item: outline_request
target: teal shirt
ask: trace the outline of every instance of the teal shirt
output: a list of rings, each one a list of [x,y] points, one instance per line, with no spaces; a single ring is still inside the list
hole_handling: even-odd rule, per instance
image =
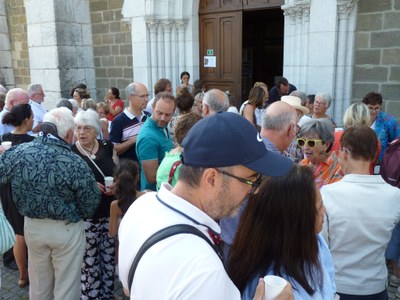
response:
[[[92,171],[87,164],[76,154],[71,151],[70,146],[63,141],[53,138],[39,137],[33,141],[13,147],[5,152],[0,159],[0,178],[2,183],[11,183],[13,199],[20,214],[32,218],[42,219],[47,218],[55,220],[63,220],[73,222],[77,222],[82,219],[91,217],[100,203],[100,192]]]
[[[146,179],[144,171],[142,165],[142,161],[147,160],[157,160],[159,165],[160,165],[165,155],[165,153],[170,151],[173,146],[172,141],[167,128],[162,128],[158,127],[156,123],[151,118],[147,118],[147,119],[140,130],[136,143],[136,149],[137,155],[141,169],[141,190],[147,189],[151,190],[156,191],[156,183],[149,183]]]

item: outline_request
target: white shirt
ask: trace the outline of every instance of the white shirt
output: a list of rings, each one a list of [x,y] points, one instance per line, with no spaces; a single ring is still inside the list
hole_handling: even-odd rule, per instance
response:
[[[384,253],[391,236],[392,231],[400,219],[400,190],[386,183],[380,175],[364,175],[348,174],[340,181],[322,187],[321,192],[326,209],[326,215],[323,232],[333,258],[335,269],[335,277],[337,292],[352,295],[369,295],[378,293],[386,289],[387,271]]]
[[[30,100],[29,103],[33,112],[34,116],[34,120],[33,127],[34,129],[40,122],[44,122],[43,121],[44,116],[47,111],[42,105],[41,103],[38,103],[32,100]]]
[[[166,239],[152,246],[143,256],[138,265],[131,289],[131,299],[189,299],[194,300],[215,299],[225,300],[240,299],[240,293],[228,276],[219,257],[206,241],[192,234],[179,234]],[[164,182],[157,194],[153,192],[146,193],[133,203],[121,221],[119,232],[119,277],[124,287],[127,288],[127,280],[130,267],[136,254],[145,241],[154,233],[166,227],[176,224],[189,224],[199,229],[208,237],[207,226],[217,233],[221,232],[218,224],[202,211],[185,200],[175,195],[170,192],[171,186]],[[165,203],[206,226],[196,224],[184,216],[168,207],[157,200],[156,195]]]
[[[2,123],[2,120],[5,114],[7,114],[9,111],[5,106],[2,111],[0,113],[0,135],[2,135],[10,132],[14,130],[15,128],[15,127],[11,125],[5,124]]]
[[[265,112],[265,108],[260,109],[260,108],[257,107],[254,112],[256,119],[256,124],[261,127],[262,127],[262,119]],[[244,109],[247,104],[249,100],[245,100],[247,101],[243,102],[239,110],[239,114],[242,115],[243,115],[243,113]]]
[[[146,111],[152,114],[153,112],[153,108],[152,106],[154,102],[155,98],[154,96],[149,102],[148,100],[148,103],[145,109]]]

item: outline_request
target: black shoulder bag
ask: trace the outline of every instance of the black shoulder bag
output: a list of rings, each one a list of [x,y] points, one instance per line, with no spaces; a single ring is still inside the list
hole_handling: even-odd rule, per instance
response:
[[[173,225],[165,228],[155,233],[146,240],[139,250],[131,266],[128,277],[128,288],[130,289],[132,285],[133,280],[136,269],[141,258],[149,248],[151,248],[155,244],[169,237],[179,234],[192,234],[197,236],[201,238],[207,242],[213,249],[217,254],[220,258],[219,250],[200,230],[190,225],[184,224],[176,224],[178,225]]]

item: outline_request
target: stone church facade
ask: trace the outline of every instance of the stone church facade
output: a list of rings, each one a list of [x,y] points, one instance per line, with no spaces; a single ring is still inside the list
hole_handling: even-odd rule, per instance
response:
[[[46,106],[51,109],[61,97],[68,97],[71,87],[80,82],[86,83],[93,98],[101,102],[109,86],[116,86],[122,91],[132,80],[146,83],[151,91],[156,79],[163,77],[170,78],[174,86],[179,83],[179,73],[184,70],[189,71],[193,80],[200,77],[200,63],[202,59],[199,49],[199,6],[204,2],[230,2],[226,0],[69,0],[0,0],[0,83],[8,88],[17,87],[26,88],[31,82],[43,84],[46,92]],[[325,91],[333,94],[334,104],[330,112],[340,124],[343,111],[351,102],[359,100],[369,91],[378,91],[385,97],[384,109],[400,118],[400,21],[400,0],[287,0],[282,2],[281,8],[284,15],[284,39],[283,74],[301,90],[310,93]],[[267,3],[272,0],[254,1]]]

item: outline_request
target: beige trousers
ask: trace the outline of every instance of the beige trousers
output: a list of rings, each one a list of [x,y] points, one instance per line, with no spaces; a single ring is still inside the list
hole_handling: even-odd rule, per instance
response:
[[[80,274],[85,246],[85,237],[83,224],[82,220],[76,223],[69,223],[65,221],[59,221],[48,219],[36,219],[25,217],[24,231],[26,243],[28,247],[28,252],[29,260],[28,264],[30,285],[30,300],[80,300]]]

